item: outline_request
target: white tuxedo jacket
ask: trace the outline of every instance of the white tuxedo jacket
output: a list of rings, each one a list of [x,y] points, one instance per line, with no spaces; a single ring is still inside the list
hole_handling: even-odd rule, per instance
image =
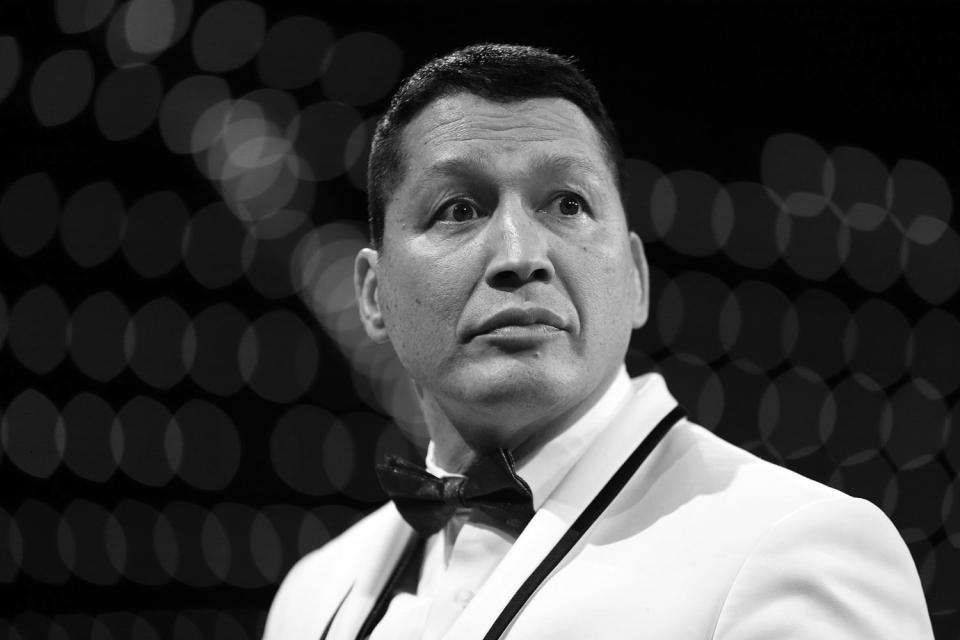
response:
[[[878,508],[753,456],[684,419],[670,430],[611,504],[527,602],[503,636],[512,640],[550,639],[753,640],[928,640],[933,638],[928,612],[913,560],[894,526]],[[323,547],[303,558],[287,575],[270,609],[264,640],[318,640],[326,630],[328,640],[354,639],[412,533],[390,502]],[[450,640],[481,640],[515,592],[644,437],[676,405],[659,374],[650,374],[634,381],[637,391],[625,408],[596,439],[541,508],[444,637]]]

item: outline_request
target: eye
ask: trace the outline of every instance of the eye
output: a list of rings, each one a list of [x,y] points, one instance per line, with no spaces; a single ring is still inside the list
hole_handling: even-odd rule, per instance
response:
[[[553,201],[552,206],[561,215],[570,217],[590,212],[585,202],[581,197],[574,194],[567,193],[559,196]]]
[[[461,199],[452,201],[443,206],[437,215],[436,219],[440,221],[451,222],[468,222],[480,218],[481,214],[477,206],[466,200]]]

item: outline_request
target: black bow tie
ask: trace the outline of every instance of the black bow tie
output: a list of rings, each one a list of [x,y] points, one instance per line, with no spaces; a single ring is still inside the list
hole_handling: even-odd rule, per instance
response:
[[[436,477],[421,467],[396,456],[388,455],[385,463],[376,466],[381,486],[394,502],[402,517],[421,534],[430,535],[440,530],[454,513],[460,510],[470,510],[472,516],[479,515],[478,521],[484,521],[517,536],[533,516],[532,492],[526,482],[516,474],[512,457],[508,451],[501,449],[495,454],[478,459],[467,471],[464,477]]]

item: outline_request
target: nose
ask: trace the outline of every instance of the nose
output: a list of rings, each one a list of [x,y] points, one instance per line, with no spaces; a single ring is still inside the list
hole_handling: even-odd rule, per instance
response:
[[[531,282],[549,282],[554,276],[554,268],[548,254],[549,244],[548,231],[536,218],[535,212],[529,211],[518,201],[505,203],[495,211],[488,226],[486,239],[490,256],[485,275],[488,286],[500,289],[514,289]]]

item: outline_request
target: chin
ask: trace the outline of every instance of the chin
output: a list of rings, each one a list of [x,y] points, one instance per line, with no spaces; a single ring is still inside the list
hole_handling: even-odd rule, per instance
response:
[[[551,366],[546,363],[530,366],[524,363],[514,363],[509,366],[479,366],[469,367],[450,376],[443,395],[452,400],[460,409],[459,413],[470,422],[480,420],[488,427],[511,434],[536,423],[548,422],[581,401],[581,396],[588,394],[590,389],[581,376],[563,366]]]

